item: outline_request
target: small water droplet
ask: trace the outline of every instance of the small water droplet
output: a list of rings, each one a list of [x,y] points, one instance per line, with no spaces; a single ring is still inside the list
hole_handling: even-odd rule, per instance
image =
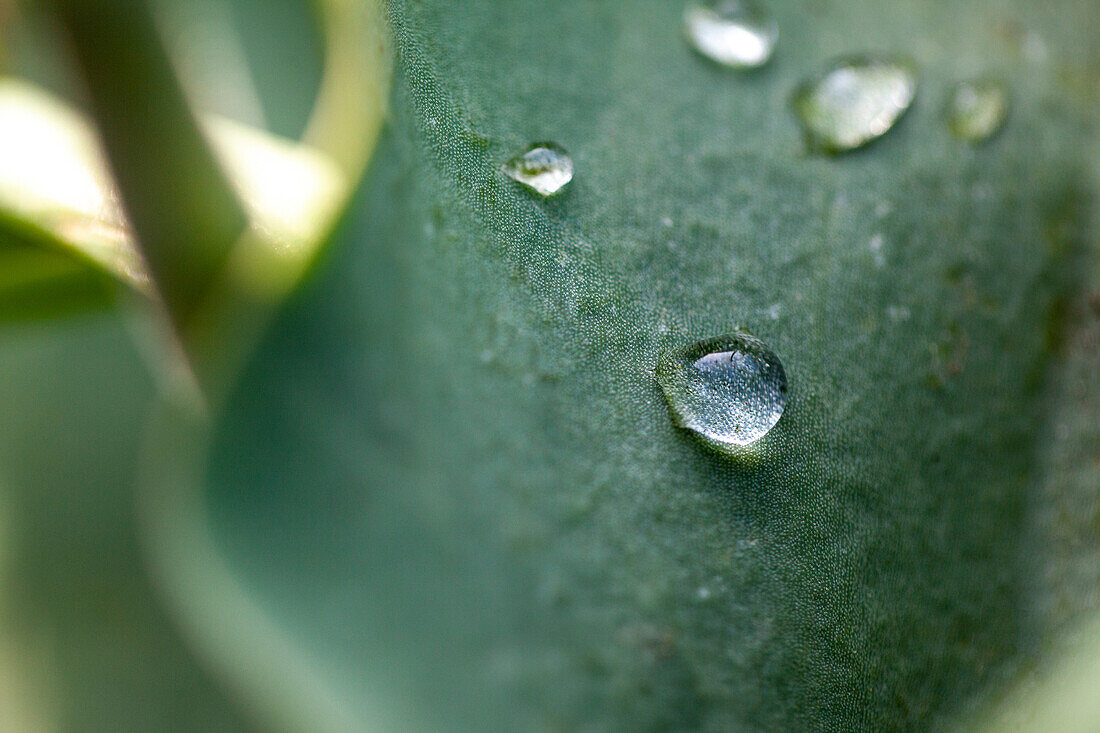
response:
[[[1048,56],[1048,51],[1046,42],[1040,34],[1034,31],[1029,31],[1023,36],[1022,43],[1023,52],[1026,60],[1034,64],[1040,64],[1046,61]]]
[[[909,65],[899,60],[866,56],[839,59],[818,76],[800,85],[793,94],[792,105],[804,131],[809,147],[816,151],[836,153],[852,150],[867,144],[888,132],[909,108],[915,95],[917,86],[916,77]]]
[[[774,427],[784,410],[787,392],[785,371],[778,357],[762,341],[747,333],[738,331],[699,342],[663,353],[658,362],[656,374],[677,424],[720,444],[747,445],[760,439]]]
[[[911,314],[908,308],[903,306],[889,305],[891,306],[887,306],[886,312],[889,319],[895,323],[909,320]]]
[[[884,238],[882,234],[874,234],[869,243],[869,248],[873,254],[875,265],[881,267],[885,265],[885,257],[882,250],[885,242]]]
[[[684,17],[685,30],[689,41],[695,50],[711,60],[728,67],[744,69],[760,67],[771,58],[778,35],[778,26],[767,7],[752,0],[692,0],[685,6]]]
[[[1009,101],[1009,92],[1004,84],[991,80],[963,81],[951,91],[947,105],[947,122],[953,134],[961,140],[974,143],[982,142],[991,138],[1002,128],[1008,113]]]
[[[562,147],[554,143],[533,143],[526,150],[507,161],[502,167],[501,171],[514,180],[528,187],[543,196],[551,196],[559,192],[572,180],[574,173],[573,161]]]

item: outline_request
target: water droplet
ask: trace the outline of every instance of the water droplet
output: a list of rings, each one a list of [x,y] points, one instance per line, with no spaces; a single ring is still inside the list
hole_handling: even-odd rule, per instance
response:
[[[1022,48],[1026,60],[1034,64],[1040,64],[1046,61],[1048,56],[1048,51],[1046,42],[1040,34],[1034,31],[1029,31],[1024,36],[1022,40]]]
[[[950,93],[947,106],[947,120],[952,133],[961,140],[974,143],[985,141],[992,137],[1001,129],[1007,116],[1009,103],[1009,92],[1004,84],[991,80],[978,80],[959,83]]]
[[[685,29],[688,39],[695,50],[711,60],[728,67],[745,69],[760,67],[771,58],[778,35],[778,27],[769,10],[754,0],[692,0],[685,6],[684,17]]]
[[[890,320],[896,323],[902,321],[906,321],[910,319],[911,314],[908,308],[903,306],[889,305],[886,310],[887,315]]]
[[[554,143],[534,143],[522,153],[512,158],[502,166],[502,170],[506,175],[543,196],[551,196],[557,193],[572,180],[574,173],[573,161],[562,147]]]
[[[875,265],[881,267],[885,265],[885,257],[882,250],[885,242],[885,240],[882,234],[874,234],[869,243],[870,250],[873,254]]]
[[[891,129],[911,105],[917,88],[916,77],[909,65],[899,60],[864,56],[846,58],[836,61],[820,75],[800,85],[794,93],[792,104],[802,126],[809,146],[813,150],[835,153],[856,149],[880,137]]]
[[[762,341],[745,332],[734,332],[666,352],[659,359],[656,373],[677,424],[720,444],[746,445],[761,439],[778,421],[785,407],[787,389],[785,372],[780,360]]]

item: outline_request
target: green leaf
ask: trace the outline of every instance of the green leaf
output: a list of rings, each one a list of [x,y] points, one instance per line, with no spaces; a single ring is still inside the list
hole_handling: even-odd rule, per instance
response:
[[[290,727],[413,730],[891,730],[946,724],[1030,664],[1051,630],[1033,612],[1037,545],[1030,516],[1050,431],[1047,390],[1067,300],[1081,289],[1084,257],[1095,258],[1093,139],[1095,50],[1086,5],[1060,2],[1055,13],[1023,2],[774,4],[782,33],[774,63],[758,73],[736,76],[700,60],[683,45],[675,2],[400,2],[390,3],[397,62],[392,122],[365,190],[323,271],[277,321],[214,427],[208,467],[186,464],[204,445],[202,421],[165,413],[145,504],[155,569],[204,655]],[[784,417],[751,456],[722,457],[673,425],[652,372],[660,351],[738,327],[753,331],[781,356],[791,388]],[[881,49],[915,58],[922,78],[916,104],[897,128],[864,151],[835,159],[806,155],[788,100],[792,88],[835,55]],[[1014,106],[1003,134],[978,149],[956,142],[942,116],[943,97],[960,76],[983,73],[1011,80]],[[499,165],[529,142],[555,140],[574,154],[577,177],[562,196],[543,201],[501,175]]]
[[[25,322],[100,309],[115,303],[116,288],[112,280],[67,254],[33,246],[5,246],[0,243],[0,321]]]

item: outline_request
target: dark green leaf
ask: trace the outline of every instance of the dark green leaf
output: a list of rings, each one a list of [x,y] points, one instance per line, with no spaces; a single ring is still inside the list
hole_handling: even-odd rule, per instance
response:
[[[271,332],[217,427],[201,516],[183,500],[161,497],[162,526],[197,519],[262,619],[178,600],[209,639],[233,638],[232,654],[270,644],[268,622],[357,721],[408,730],[890,730],[945,723],[1027,662],[1047,631],[1023,596],[1035,579],[1027,501],[1049,431],[1043,396],[1068,297],[1078,290],[1095,192],[1089,167],[1095,57],[1088,4],[875,2],[776,3],[782,37],[770,67],[742,77],[693,56],[679,37],[679,4],[662,2],[395,2],[391,3],[398,71],[392,128],[337,253]],[[785,416],[754,454],[736,460],[716,454],[673,426],[652,372],[660,350],[738,327],[762,337],[784,361],[791,390]],[[897,128],[862,152],[834,159],[806,156],[788,101],[793,86],[837,55],[872,49],[912,56],[922,72],[917,102]],[[953,139],[942,116],[944,95],[960,75],[982,72],[1011,80],[1015,107],[1001,136],[976,150]],[[500,174],[498,166],[528,142],[557,141],[573,154],[578,175],[563,196],[540,200]],[[201,588],[168,565],[168,587]],[[197,558],[210,551],[204,530],[192,537]]]

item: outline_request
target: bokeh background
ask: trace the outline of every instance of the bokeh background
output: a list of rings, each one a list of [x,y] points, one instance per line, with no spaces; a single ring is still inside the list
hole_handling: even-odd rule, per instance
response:
[[[13,733],[44,731],[250,731],[256,725],[197,662],[149,584],[138,539],[133,500],[139,449],[155,390],[149,360],[157,355],[140,351],[134,308],[125,305],[59,317],[0,321],[0,730]],[[309,5],[297,0],[168,0],[159,7],[190,84],[189,90],[204,108],[294,139],[302,134],[321,75],[321,51]],[[0,3],[3,72],[38,84],[78,104],[85,102],[61,34],[50,11],[37,3]]]

